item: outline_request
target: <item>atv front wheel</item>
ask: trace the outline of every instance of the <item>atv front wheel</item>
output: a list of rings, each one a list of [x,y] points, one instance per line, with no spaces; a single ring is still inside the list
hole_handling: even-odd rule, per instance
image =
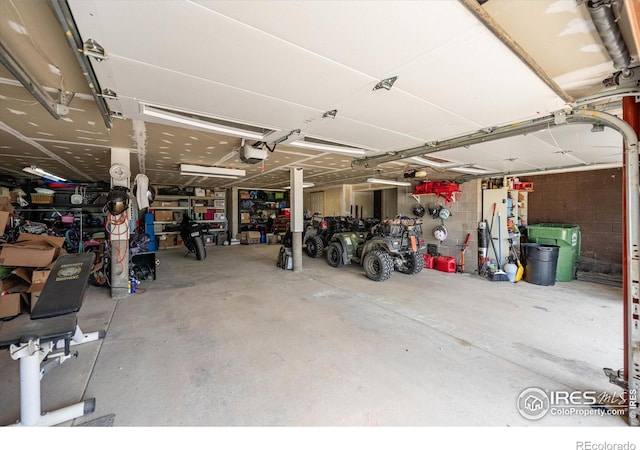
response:
[[[400,272],[411,275],[421,272],[424,266],[424,258],[421,252],[417,251],[418,252],[411,252],[403,258],[403,266]]]
[[[341,244],[337,242],[332,242],[329,246],[327,253],[327,261],[330,266],[337,268],[341,267],[344,263],[343,258],[343,252]]]
[[[312,235],[307,239],[306,244],[306,251],[308,255],[313,258],[321,258],[323,254],[324,248],[324,243],[321,237],[316,235]]]
[[[363,267],[368,278],[374,281],[385,281],[390,278],[394,270],[393,260],[389,254],[381,250],[374,250],[366,255],[363,261]]]

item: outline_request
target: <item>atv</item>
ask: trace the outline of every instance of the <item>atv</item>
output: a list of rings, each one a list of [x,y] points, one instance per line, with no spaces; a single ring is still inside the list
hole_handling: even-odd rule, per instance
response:
[[[327,250],[327,262],[333,267],[340,267],[344,265],[353,263],[362,265],[368,278],[375,281],[385,281],[393,274],[394,270],[407,274],[417,274],[424,268],[423,250],[426,246],[422,237],[421,219],[397,218],[386,220],[375,226],[368,232],[358,232],[354,231],[334,234]]]
[[[338,216],[333,216],[323,217],[316,214],[305,229],[303,241],[306,247],[307,255],[313,258],[321,258],[325,249],[329,244],[333,235],[336,233],[346,232],[352,229],[352,225],[346,217]]]

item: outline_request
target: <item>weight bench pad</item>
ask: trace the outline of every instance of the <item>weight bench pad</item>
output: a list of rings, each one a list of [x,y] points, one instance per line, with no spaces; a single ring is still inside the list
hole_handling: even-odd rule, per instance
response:
[[[67,314],[62,316],[32,321],[28,314],[22,314],[9,321],[0,322],[0,349],[8,348],[13,344],[17,345],[29,342],[30,338],[39,338],[41,342],[56,341],[60,339],[70,339],[73,335],[75,331],[77,323],[77,318],[76,314]]]
[[[31,314],[31,319],[43,319],[77,312],[81,307],[95,258],[94,252],[76,254],[67,254],[58,257],[49,275],[38,300]]]

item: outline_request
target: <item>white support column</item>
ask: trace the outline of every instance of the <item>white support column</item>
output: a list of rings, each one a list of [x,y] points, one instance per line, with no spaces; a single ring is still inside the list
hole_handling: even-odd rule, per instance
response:
[[[302,234],[304,225],[303,208],[303,172],[302,168],[292,168],[290,172],[291,200],[291,210],[290,227],[292,234],[292,245],[293,267],[293,272],[298,272],[302,271]]]
[[[130,225],[129,221],[130,213],[130,209],[120,215],[111,217],[110,231],[111,253],[112,251],[111,264],[111,297],[115,299],[124,298],[129,295],[128,285],[129,279],[129,235]],[[112,167],[115,165],[124,168],[128,175],[127,177],[116,177],[112,176],[111,181],[112,187],[117,186],[130,187],[130,151],[126,148],[115,147],[111,149],[111,159]]]

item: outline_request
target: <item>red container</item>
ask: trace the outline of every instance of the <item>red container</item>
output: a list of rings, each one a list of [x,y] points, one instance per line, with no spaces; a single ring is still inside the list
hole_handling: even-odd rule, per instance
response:
[[[434,269],[436,263],[437,257],[429,255],[423,255],[424,263],[424,268],[430,269]]]
[[[456,261],[454,257],[448,256],[439,256],[437,259],[436,267],[439,271],[451,273],[456,273]]]

